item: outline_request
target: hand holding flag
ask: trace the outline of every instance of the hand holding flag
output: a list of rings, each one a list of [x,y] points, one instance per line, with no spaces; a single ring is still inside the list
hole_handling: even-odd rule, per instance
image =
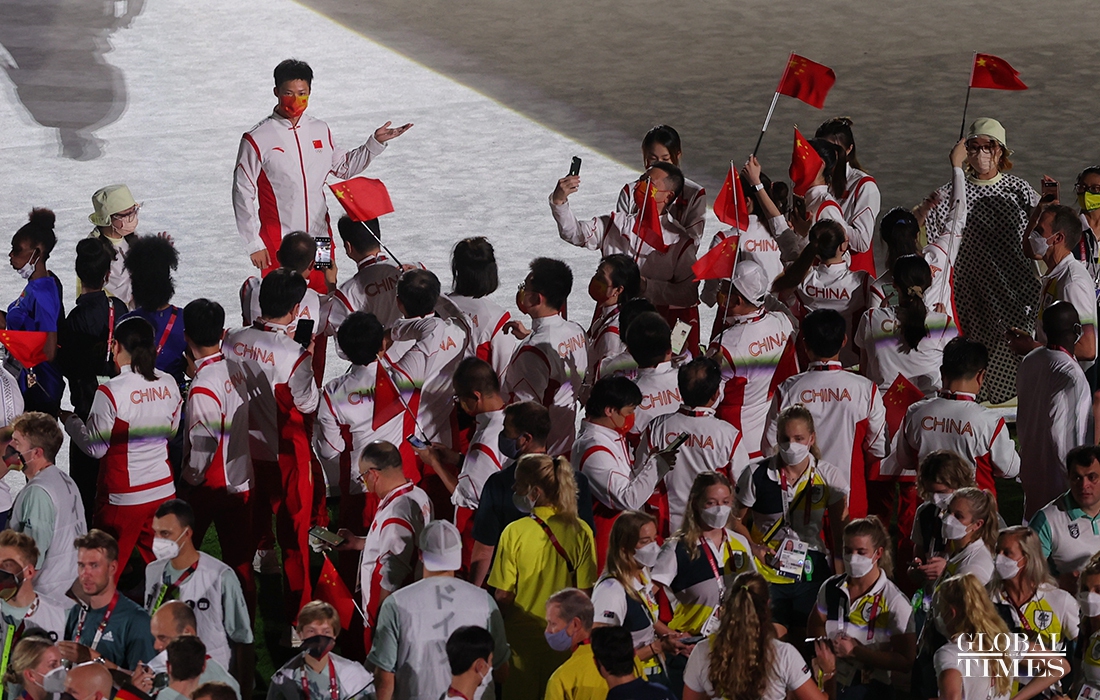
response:
[[[0,342],[7,350],[9,354],[25,368],[31,368],[48,360],[44,350],[48,334],[44,331],[17,331],[4,329],[0,331]]]
[[[313,590],[315,598],[331,604],[338,612],[342,626],[346,627],[354,617],[356,608],[354,600],[350,591],[338,573],[328,556],[324,556],[324,562],[320,576]]]
[[[886,422],[888,434],[890,438],[900,429],[906,412],[912,404],[923,399],[925,395],[907,378],[900,373],[883,396],[883,402],[886,412]]]
[[[727,279],[732,277],[737,258],[737,251],[740,236],[734,233],[716,245],[691,266],[696,280],[721,279]]]

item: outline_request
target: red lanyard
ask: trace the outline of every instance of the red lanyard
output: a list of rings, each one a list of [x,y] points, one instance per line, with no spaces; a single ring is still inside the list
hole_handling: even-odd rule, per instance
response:
[[[333,661],[330,654],[328,662],[328,668],[330,676],[330,690],[331,700],[339,700],[339,691],[337,679]],[[304,700],[310,700],[310,692],[307,677],[306,665],[303,665],[301,679],[302,688]],[[303,664],[305,663],[303,658]]]
[[[113,302],[113,298],[105,294],[108,304],[109,319],[108,324],[107,354],[106,361],[110,361],[111,357],[111,352],[110,347],[113,340],[113,334],[115,314],[115,310]]]
[[[460,691],[451,686],[446,693],[446,697],[456,697],[461,698],[464,700],[472,700],[470,698]]]
[[[99,624],[93,637],[92,643],[88,646],[93,650],[96,650],[113,612],[118,602],[120,595],[117,588]],[[74,637],[74,641],[80,642],[83,629],[86,619],[87,613],[89,608],[82,606],[77,625]]]
[[[175,322],[178,315],[178,308],[173,307],[172,313],[158,342],[156,350],[158,356],[168,339]]]
[[[810,524],[812,501],[811,495],[813,491],[809,491],[804,499],[805,503],[805,520],[804,525]],[[784,470],[780,467],[779,471],[784,502],[789,502],[786,495],[788,486],[786,475]],[[811,467],[804,489],[812,489],[815,470]],[[793,520],[788,512],[784,514],[788,521],[788,525],[793,528]],[[797,487],[797,479],[795,484]]]
[[[867,621],[867,641],[870,642],[873,640],[875,632],[874,625],[879,612],[882,594],[876,594],[872,602],[872,606]]]
[[[199,561],[196,561],[182,573],[180,577],[173,583],[162,583],[162,587],[160,593],[157,598],[152,611],[154,613],[162,606],[164,602],[176,593],[182,585],[184,581],[190,577],[197,569]]]
[[[560,543],[546,522],[533,513],[529,516],[538,523],[548,537],[552,545],[556,551],[565,561],[569,575],[574,575],[576,570],[574,565],[570,559],[564,548]]]
[[[716,558],[711,550],[709,541],[704,536],[700,536],[700,544],[705,554],[717,584],[719,591],[719,601],[725,598],[725,582],[717,562]],[[727,540],[725,530],[723,529],[722,547],[726,546]]]
[[[960,393],[945,391],[941,390],[939,393],[940,396],[947,399],[968,402],[975,402],[975,398],[972,394]]]

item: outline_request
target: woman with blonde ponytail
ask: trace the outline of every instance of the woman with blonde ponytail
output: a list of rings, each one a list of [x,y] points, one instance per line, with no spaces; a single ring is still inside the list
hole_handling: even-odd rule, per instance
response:
[[[825,696],[814,682],[802,657],[792,645],[778,640],[771,620],[768,582],[757,572],[745,572],[734,578],[728,597],[723,605],[718,632],[697,644],[691,653],[684,676],[683,700],[703,700],[721,698],[725,700],[783,700],[791,696],[799,700],[825,700]]]
[[[495,596],[503,615],[508,640],[512,649],[512,666],[504,696],[506,700],[541,697],[551,674],[569,655],[548,648],[544,632],[546,625],[546,602],[553,593],[569,587],[590,591],[596,579],[595,547],[591,528],[577,516],[577,485],[568,459],[541,454],[531,454],[519,457],[515,473],[515,505],[528,516],[509,524],[502,532],[487,584],[496,589]]]
[[[934,663],[940,699],[945,700],[1007,700],[1011,688],[1013,661],[1007,655],[993,659],[988,664],[991,677],[975,674],[963,675],[961,670],[964,665],[960,654],[969,647],[972,652],[995,653],[993,645],[998,635],[1009,635],[1009,629],[994,607],[985,588],[979,579],[971,573],[951,577],[942,582],[933,597],[933,609],[936,628],[948,641],[934,653]],[[1005,663],[1010,672],[1006,674],[998,661]]]

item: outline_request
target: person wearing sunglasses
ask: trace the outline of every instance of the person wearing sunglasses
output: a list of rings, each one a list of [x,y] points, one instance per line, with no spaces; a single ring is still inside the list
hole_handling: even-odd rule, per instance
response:
[[[54,598],[35,591],[34,578],[37,573],[36,564],[40,553],[33,538],[26,534],[4,529],[0,534],[0,633],[6,645],[8,635],[17,634],[17,630],[38,627],[59,639],[64,637],[66,618],[66,606]]]

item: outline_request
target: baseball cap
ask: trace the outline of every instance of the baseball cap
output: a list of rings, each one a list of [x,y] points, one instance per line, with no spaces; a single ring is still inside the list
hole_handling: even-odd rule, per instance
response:
[[[462,544],[459,530],[451,523],[444,520],[433,520],[426,524],[420,535],[419,542],[424,569],[434,572],[456,571],[461,568],[462,560]]]
[[[1002,147],[1008,150],[1006,139],[1006,133],[1004,127],[995,119],[982,117],[975,120],[971,125],[967,133],[966,140],[979,136],[983,136],[994,139],[1000,143]]]
[[[753,304],[758,305],[763,303],[769,287],[769,282],[766,272],[754,261],[742,261],[737,264],[733,277],[733,285],[740,295]]]
[[[93,194],[92,201],[94,212],[87,217],[95,226],[109,226],[111,222],[111,215],[126,211],[137,204],[127,186],[123,184],[118,184],[104,187]]]

